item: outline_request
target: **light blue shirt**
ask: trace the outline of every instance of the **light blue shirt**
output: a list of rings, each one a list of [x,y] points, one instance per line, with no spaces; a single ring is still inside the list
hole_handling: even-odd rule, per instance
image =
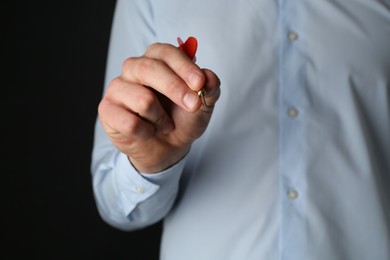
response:
[[[138,173],[129,162],[126,156],[115,150],[97,120],[92,162],[93,187],[99,212],[106,223],[123,230],[136,230],[164,219],[161,249],[162,260],[390,260],[390,2],[386,0],[213,0],[170,0],[160,1],[118,1],[113,24],[107,65],[106,84],[120,74],[123,61],[128,57],[142,55],[149,44],[157,41],[175,44],[178,36],[184,39],[192,35],[198,38],[197,65],[213,70],[221,79],[221,95],[208,128],[202,137],[194,143],[189,154],[170,169],[155,175]]]

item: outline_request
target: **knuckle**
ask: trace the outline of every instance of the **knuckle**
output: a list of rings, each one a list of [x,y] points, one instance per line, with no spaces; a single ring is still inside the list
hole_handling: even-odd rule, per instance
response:
[[[138,99],[137,101],[139,110],[147,113],[151,112],[157,100],[156,96],[149,91],[145,91]]]
[[[122,64],[122,70],[123,72],[126,71],[130,70],[134,65],[134,63],[139,59],[135,57],[130,57],[126,59],[125,59]]]
[[[156,42],[149,46],[146,52],[146,54],[153,54],[153,56],[160,58],[158,59],[163,59],[168,58],[178,51],[178,48],[170,44],[166,43],[162,43]]]
[[[159,48],[161,48],[159,54],[161,55],[159,55],[162,59],[166,59],[172,56],[173,54],[174,56],[174,53],[178,51],[178,48],[175,47],[171,45],[167,44],[164,45]]]
[[[142,76],[140,77],[145,77],[150,74],[155,70],[157,66],[159,66],[161,62],[153,59],[147,58],[142,58],[144,59],[140,59],[137,65],[136,71],[138,75]]]
[[[103,99],[99,102],[98,107],[97,111],[98,109],[98,114],[99,116],[103,115],[103,114],[105,110],[105,104],[106,106],[105,101],[105,99]]]
[[[101,101],[102,103],[103,101],[103,105],[108,102],[110,102],[115,103],[118,95],[117,93],[120,93],[123,88],[123,80],[119,77],[117,77],[110,81],[105,92]]]
[[[140,58],[137,57],[129,57],[125,59],[122,64],[122,68],[125,69],[132,67],[135,62]]]
[[[122,129],[122,134],[128,137],[132,137],[136,135],[140,126],[139,120],[138,120],[134,118],[123,118],[120,123],[120,129]]]
[[[104,116],[110,105],[110,103],[107,98],[104,98],[99,102],[98,107],[98,113],[99,117],[104,118]]]
[[[163,44],[159,42],[155,42],[157,43],[154,43],[148,46],[148,48],[147,48],[145,53],[149,53],[154,51],[155,50],[160,48]]]
[[[106,95],[109,95],[110,93],[115,91],[120,88],[120,87],[123,82],[121,81],[123,80],[118,77],[117,77],[113,79],[112,79],[109,84],[107,88],[107,92]]]

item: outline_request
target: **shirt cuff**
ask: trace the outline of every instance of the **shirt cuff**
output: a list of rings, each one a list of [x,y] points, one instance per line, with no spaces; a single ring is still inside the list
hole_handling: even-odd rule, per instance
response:
[[[153,195],[163,186],[167,188],[171,186],[176,186],[179,180],[185,164],[186,156],[174,165],[167,169],[159,173],[151,174],[139,173],[130,162],[125,154],[119,152],[117,159],[117,186],[123,201],[123,209],[128,215],[132,212],[138,204],[144,201]]]

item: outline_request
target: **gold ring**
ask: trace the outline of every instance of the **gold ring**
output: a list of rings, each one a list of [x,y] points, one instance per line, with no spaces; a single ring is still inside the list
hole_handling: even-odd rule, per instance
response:
[[[208,109],[208,106],[205,99],[206,93],[207,92],[203,89],[199,91],[198,92],[197,94],[198,96],[201,100],[206,110]]]

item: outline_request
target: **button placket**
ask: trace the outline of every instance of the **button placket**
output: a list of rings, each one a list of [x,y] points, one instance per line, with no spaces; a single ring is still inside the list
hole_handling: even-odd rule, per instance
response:
[[[304,55],[305,51],[305,24],[302,22],[305,18],[299,1],[286,1],[282,0],[283,5],[282,8],[280,28],[280,36],[281,42],[279,51],[280,57],[280,68],[279,72],[280,88],[280,109],[279,113],[280,119],[280,133],[279,137],[280,147],[280,188],[281,210],[282,214],[281,219],[281,243],[290,246],[297,245],[301,242],[294,239],[294,234],[297,234],[303,228],[300,215],[305,213],[306,194],[305,177],[307,168],[305,167],[306,123],[305,118],[306,112],[307,97],[305,91],[306,77],[305,70],[306,64]],[[290,259],[288,249],[282,253],[281,259]]]

